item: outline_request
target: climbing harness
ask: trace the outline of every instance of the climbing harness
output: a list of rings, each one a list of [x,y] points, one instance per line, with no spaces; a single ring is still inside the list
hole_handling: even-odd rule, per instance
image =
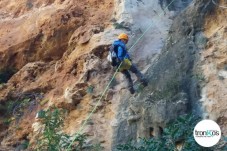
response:
[[[124,59],[122,62],[122,63],[119,69],[120,72],[124,70],[129,70],[131,68],[132,64],[130,60],[128,59]]]

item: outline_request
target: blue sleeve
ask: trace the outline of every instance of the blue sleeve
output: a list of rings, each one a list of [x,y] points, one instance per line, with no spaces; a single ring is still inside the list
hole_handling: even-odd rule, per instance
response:
[[[123,60],[125,56],[124,57],[124,52],[122,51],[124,51],[122,47],[118,47],[118,58],[122,61]]]
[[[125,56],[126,59],[130,59],[130,57],[128,53],[128,51]]]

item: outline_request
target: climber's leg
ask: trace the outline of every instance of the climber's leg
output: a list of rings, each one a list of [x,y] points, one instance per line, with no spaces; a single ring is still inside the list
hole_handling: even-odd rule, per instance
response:
[[[137,68],[133,63],[131,67],[129,70],[135,74],[140,82],[145,86],[149,85],[148,84],[148,82],[144,76]]]
[[[122,72],[123,74],[127,80],[127,86],[131,94],[134,94],[135,92],[135,91],[133,87],[133,82],[130,74],[128,70],[123,70]]]

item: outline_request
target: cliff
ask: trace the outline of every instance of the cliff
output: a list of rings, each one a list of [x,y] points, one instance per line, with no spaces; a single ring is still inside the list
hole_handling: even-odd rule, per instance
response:
[[[67,110],[67,115],[64,119],[64,132],[70,135],[76,134],[90,113],[93,113],[84,126],[83,133],[88,136],[86,144],[99,143],[106,150],[115,150],[117,145],[124,143],[131,139],[136,140],[140,137],[159,137],[167,123],[186,113],[190,113],[214,120],[220,125],[223,135],[227,134],[226,90],[227,66],[227,57],[226,53],[227,45],[226,4],[225,0],[216,1],[208,0],[180,1],[158,0],[154,1],[146,0],[117,1],[105,0],[86,0],[82,1],[76,0],[27,0],[15,1],[1,0],[0,5],[0,83],[0,141],[2,150],[10,150],[19,146],[25,140],[33,144],[35,143],[36,128],[40,126],[37,121],[36,114],[41,110],[54,106]],[[124,77],[119,72],[100,101],[103,92],[114,74],[114,70],[106,58],[109,46],[120,32],[128,33],[131,38],[128,45],[133,61],[149,80],[148,87],[141,89],[137,88],[137,92],[134,96],[128,92]],[[139,85],[134,75],[135,88]],[[92,112],[95,107],[98,108]]]

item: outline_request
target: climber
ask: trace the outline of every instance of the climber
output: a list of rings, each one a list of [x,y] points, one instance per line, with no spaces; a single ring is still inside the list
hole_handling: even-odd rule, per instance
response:
[[[133,94],[135,93],[135,89],[133,87],[133,82],[130,74],[129,71],[133,72],[137,77],[140,82],[145,86],[146,86],[149,84],[143,75],[132,62],[132,61],[127,51],[126,46],[127,43],[129,39],[127,34],[123,33],[122,33],[118,36],[118,40],[114,41],[114,42],[111,47],[110,50],[112,53],[112,57],[111,59],[112,65],[118,68],[119,64],[120,65],[119,70],[124,75],[127,80],[128,88],[131,94]]]

